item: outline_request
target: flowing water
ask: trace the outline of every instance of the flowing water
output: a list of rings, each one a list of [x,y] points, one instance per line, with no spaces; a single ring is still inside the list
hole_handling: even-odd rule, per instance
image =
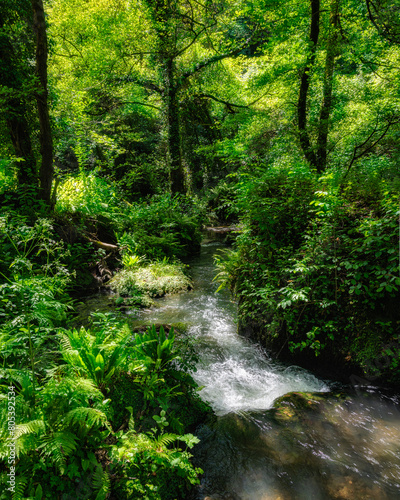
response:
[[[200,358],[194,378],[203,388],[199,395],[211,404],[218,417],[214,423],[203,426],[196,431],[202,442],[195,449],[195,463],[204,470],[201,486],[195,499],[274,500],[323,500],[330,499],[373,500],[400,499],[400,415],[397,398],[385,396],[374,390],[359,394],[348,392],[334,393],[328,383],[318,379],[309,372],[298,367],[285,366],[270,359],[260,347],[237,335],[236,308],[228,293],[215,293],[217,286],[212,280],[214,275],[213,256],[223,245],[214,240],[203,243],[201,255],[191,261],[191,271],[195,285],[194,291],[158,299],[156,308],[139,313],[138,322],[172,323],[183,322],[188,324],[188,334],[196,339],[196,348]]]

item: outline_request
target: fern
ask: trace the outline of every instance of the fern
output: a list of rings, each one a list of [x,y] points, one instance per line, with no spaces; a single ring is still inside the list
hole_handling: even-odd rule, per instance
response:
[[[18,474],[15,479],[15,490],[12,497],[12,500],[24,500],[24,493],[26,486],[28,483],[28,477],[20,474]]]
[[[158,446],[166,447],[173,443],[174,442],[179,439],[179,436],[175,434],[169,433],[165,433],[167,434],[162,434],[158,436],[155,440]]]
[[[96,425],[99,426],[104,425],[111,430],[106,414],[100,410],[93,408],[83,407],[79,407],[67,413],[65,417],[64,422],[67,424],[82,426],[85,422],[89,429]]]
[[[63,473],[63,466],[65,462],[65,459],[75,451],[77,447],[77,437],[70,432],[65,430],[63,431],[55,432],[43,438],[43,442],[39,448],[42,448],[45,455],[52,457],[62,473]]]
[[[131,336],[130,331],[125,328],[115,335],[115,341],[112,334],[105,336],[102,330],[93,335],[82,327],[79,331],[75,329],[64,333],[60,334],[61,353],[65,361],[78,373],[92,378],[100,389],[104,389],[105,385],[110,379],[125,360],[127,356],[128,352],[126,348],[126,344]]]
[[[26,376],[26,370],[21,369],[9,368],[0,368],[0,379],[5,380],[7,380],[21,384],[23,380]]]
[[[37,434],[39,435],[40,433],[45,431],[45,424],[43,420],[41,419],[37,419],[26,423],[20,424],[15,427],[15,432],[14,437],[17,439],[24,435],[29,434]]]
[[[97,492],[97,496],[96,494],[95,500],[105,500],[107,496],[110,491],[110,479],[108,473],[104,471],[100,464],[96,468],[96,469],[93,475],[92,486]]]

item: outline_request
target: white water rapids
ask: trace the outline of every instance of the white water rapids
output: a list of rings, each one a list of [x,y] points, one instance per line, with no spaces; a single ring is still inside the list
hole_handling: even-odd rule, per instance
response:
[[[218,286],[213,280],[215,270],[212,265],[212,257],[221,246],[217,241],[203,244],[201,257],[195,259],[191,267],[195,287],[193,291],[186,294],[166,297],[157,301],[157,308],[140,314],[140,319],[160,323],[170,323],[183,322],[189,325],[189,335],[196,338],[200,361],[193,376],[198,384],[204,387],[200,393],[201,397],[210,403],[216,414],[220,416],[232,412],[267,409],[271,407],[275,399],[291,391],[311,392],[328,391],[329,387],[310,373],[298,367],[286,367],[269,359],[257,345],[239,336],[237,332],[235,305],[231,302],[228,291],[214,293]]]

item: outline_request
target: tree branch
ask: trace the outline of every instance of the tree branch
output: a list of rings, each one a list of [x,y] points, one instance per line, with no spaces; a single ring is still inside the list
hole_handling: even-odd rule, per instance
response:
[[[213,56],[206,59],[196,64],[192,69],[185,72],[180,78],[177,85],[179,88],[185,80],[204,68],[210,65],[230,57],[234,57],[240,53],[243,49],[247,47],[252,39],[256,29],[255,29],[250,37],[246,41],[246,42],[239,47],[229,52],[222,54]]]
[[[198,38],[206,29],[206,27],[205,27],[196,33],[194,31],[194,36],[192,40],[183,48],[176,53],[175,57],[179,57],[180,55],[184,53],[195,43]]]
[[[248,109],[250,107],[247,105],[241,105],[232,103],[221,99],[209,94],[205,94],[203,93],[201,94],[196,94],[195,97],[211,99],[215,101],[226,105],[230,113],[235,113],[235,111],[231,108],[235,107],[240,108],[244,108]]]
[[[389,121],[386,126],[385,126],[381,135],[365,149],[358,154],[356,154],[358,150],[364,147],[372,138],[377,131],[378,133],[378,122],[376,124],[373,131],[371,133],[363,143],[354,147],[353,155],[345,174],[343,177],[342,182],[345,180],[354,162],[369,152],[381,141],[388,131],[391,126],[395,124],[400,123],[400,118],[399,120]]]
[[[159,110],[161,110],[162,109],[158,106],[143,102],[137,101],[118,101],[118,103],[116,103],[107,107],[104,107],[101,111],[95,112],[87,111],[88,116],[101,116],[107,113],[112,111],[114,109],[118,108],[123,105],[128,104],[133,104],[142,106],[149,107]]]
[[[142,78],[129,75],[113,79],[114,82],[123,83],[134,83],[140,86],[147,88],[156,92],[160,94],[162,94],[162,89],[156,85],[156,84],[149,80],[142,79]]]
[[[82,59],[86,62],[86,61],[81,51],[77,46],[77,45],[72,42],[72,41],[68,39],[63,35],[61,34],[55,35],[58,36],[71,45],[76,51]],[[78,57],[75,55],[71,55],[71,57]]]

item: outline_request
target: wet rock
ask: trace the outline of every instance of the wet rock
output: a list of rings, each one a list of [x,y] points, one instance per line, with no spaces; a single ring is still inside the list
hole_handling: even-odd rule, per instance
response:
[[[186,332],[188,327],[186,323],[173,323],[169,324],[155,323],[155,326],[158,332],[159,329],[161,325],[162,326],[167,335],[168,335],[172,327],[174,330],[174,332],[176,336],[182,334]],[[134,326],[132,330],[134,333],[138,333],[142,334],[146,332],[147,330],[151,325],[150,323],[147,323],[135,326]]]

